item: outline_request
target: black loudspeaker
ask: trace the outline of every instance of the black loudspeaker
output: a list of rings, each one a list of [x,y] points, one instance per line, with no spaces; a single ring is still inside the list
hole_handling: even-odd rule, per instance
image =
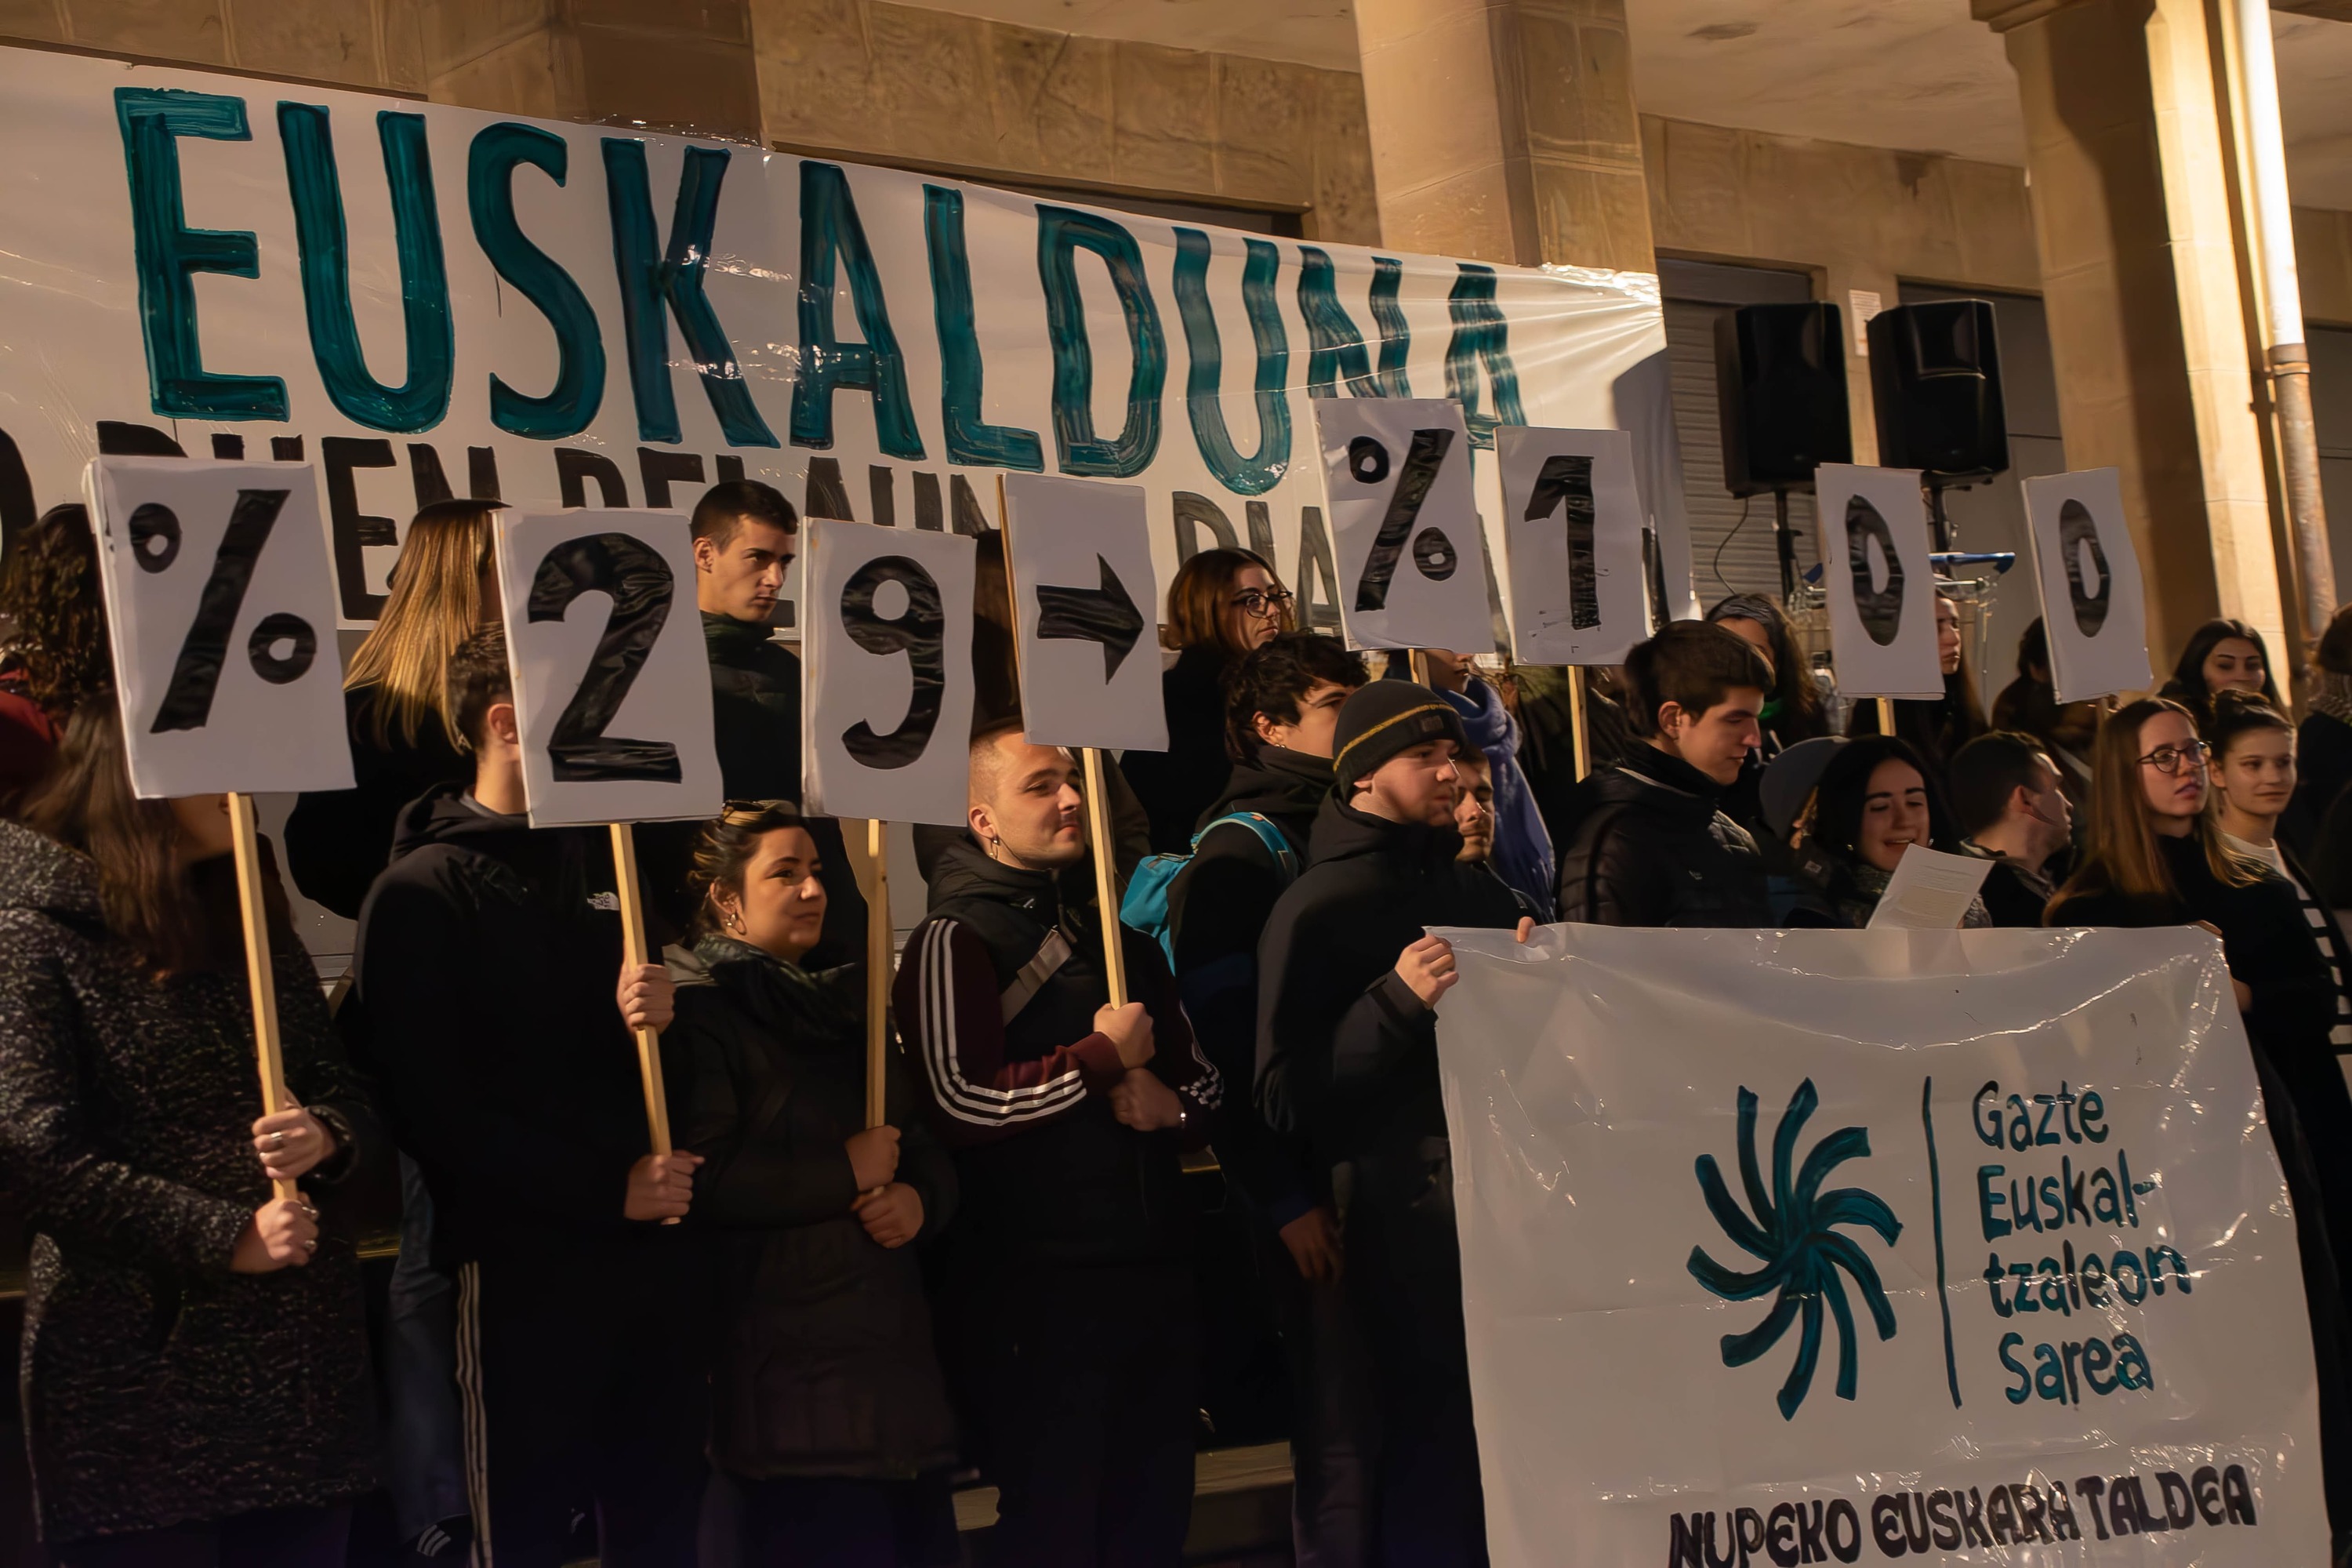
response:
[[[1776,489],[1811,490],[1818,464],[1852,462],[1852,445],[1841,311],[1833,303],[1804,303],[1748,305],[1717,320],[1716,331],[1717,375],[1726,486],[1733,495],[1747,496]]]
[[[2008,469],[2009,458],[1994,309],[1981,299],[1909,304],[1884,311],[1868,322],[1868,333],[1880,465],[1921,469],[1934,481],[1972,482]]]

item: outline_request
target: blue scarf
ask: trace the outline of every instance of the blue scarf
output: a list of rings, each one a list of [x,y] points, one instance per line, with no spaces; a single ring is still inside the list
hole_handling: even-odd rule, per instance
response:
[[[1474,678],[1464,693],[1441,692],[1459,715],[1470,741],[1483,752],[1489,763],[1494,787],[1495,836],[1491,857],[1494,868],[1507,884],[1528,897],[1548,920],[1554,908],[1556,879],[1555,851],[1517,759],[1517,726],[1491,685]]]

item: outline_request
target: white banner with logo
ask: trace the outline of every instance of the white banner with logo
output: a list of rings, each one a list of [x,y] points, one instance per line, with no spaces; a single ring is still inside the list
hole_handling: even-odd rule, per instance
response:
[[[1497,1568],[1565,1563],[1743,1565],[1872,1562],[2281,1565],[2327,1562],[2310,1331],[2290,1210],[2218,942],[2197,931],[1667,932],[1563,925],[1518,948],[1505,932],[1454,932],[1463,978],[1440,1006],[1439,1049],[1453,1147],[1471,1370],[1491,1545]]]
[[[608,508],[688,507],[706,484],[739,474],[774,482],[811,515],[970,532],[995,524],[994,476],[1027,470],[1143,486],[1160,577],[1194,547],[1236,542],[1268,553],[1318,626],[1337,627],[1338,581],[1311,397],[1454,398],[1477,447],[1487,530],[1497,530],[1491,445],[1499,424],[1630,429],[1675,609],[1687,606],[1689,566],[1657,280],[1647,274],[1488,266],[1185,224],[757,148],[35,50],[0,49],[0,124],[20,153],[0,165],[0,520],[73,499],[105,426],[112,451],[316,460],[346,625],[374,617],[404,522],[422,500],[453,493]]]

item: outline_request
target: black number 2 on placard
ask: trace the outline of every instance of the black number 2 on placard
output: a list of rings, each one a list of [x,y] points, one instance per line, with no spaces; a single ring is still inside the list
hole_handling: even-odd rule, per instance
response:
[[[208,721],[236,622],[261,554],[289,492],[281,490],[240,490],[151,729],[151,733],[203,729]],[[310,670],[318,648],[315,630],[306,620],[283,611],[263,616],[247,638],[247,657],[257,676],[274,686],[290,683]],[[148,574],[168,572],[180,554],[182,527],[170,508],[151,501],[135,509],[129,522],[131,558]],[[272,651],[281,641],[289,646],[283,658]]]
[[[1588,629],[1601,625],[1595,559],[1596,509],[1592,483],[1592,457],[1556,453],[1545,459],[1526,507],[1524,521],[1543,521],[1565,505],[1570,602],[1570,625],[1573,629]]]
[[[1443,427],[1415,430],[1358,584],[1354,608],[1359,612],[1384,610],[1394,572],[1410,539],[1414,563],[1423,575],[1437,582],[1449,578],[1459,564],[1459,554],[1444,531],[1433,526],[1412,534],[1417,517],[1450,449],[1454,432]],[[1348,461],[1349,473],[1360,483],[1377,484],[1388,478],[1391,463],[1387,447],[1370,436],[1359,436],[1350,442]]]
[[[604,733],[623,703],[667,621],[674,592],[673,574],[661,554],[630,535],[612,532],[568,540],[547,552],[535,573],[526,609],[529,622],[562,621],[571,604],[583,594],[598,590],[611,595],[611,611],[583,680],[555,724],[548,747],[554,779],[562,782],[680,782],[683,773],[676,746],[668,742],[612,737]]]
[[[913,680],[907,715],[893,731],[879,734],[863,719],[842,734],[843,745],[860,764],[881,771],[906,767],[923,756],[941,714],[946,687],[945,616],[936,579],[914,560],[896,555],[874,558],[857,570],[844,587],[839,612],[845,633],[859,647],[877,655],[906,654]],[[908,603],[899,616],[885,618],[874,608],[877,593],[888,583],[903,588]]]

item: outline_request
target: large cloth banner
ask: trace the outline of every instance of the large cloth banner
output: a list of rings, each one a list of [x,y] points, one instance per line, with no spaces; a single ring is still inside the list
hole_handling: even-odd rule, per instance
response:
[[[119,451],[309,458],[319,464],[344,625],[373,619],[405,518],[446,492],[605,509],[689,506],[705,484],[738,474],[773,481],[812,515],[971,532],[993,524],[998,472],[1050,472],[1143,486],[1161,579],[1194,547],[1235,542],[1268,552],[1320,626],[1336,627],[1339,593],[1310,397],[1454,398],[1477,446],[1486,529],[1500,530],[1491,447],[1499,424],[1630,429],[1675,610],[1688,609],[1689,567],[1656,279],[1642,273],[1501,268],[1191,225],[757,148],[47,52],[0,48],[0,124],[20,153],[1,163],[0,516],[72,500],[105,423]]]
[[[1556,926],[1520,948],[1504,932],[1453,931],[1463,978],[1440,1005],[1439,1049],[1453,1151],[1472,1384],[1494,1563],[1704,1565],[1878,1562],[2281,1565],[2327,1562],[2313,1362],[2294,1227],[2218,942],[2196,930],[1707,932]]]

